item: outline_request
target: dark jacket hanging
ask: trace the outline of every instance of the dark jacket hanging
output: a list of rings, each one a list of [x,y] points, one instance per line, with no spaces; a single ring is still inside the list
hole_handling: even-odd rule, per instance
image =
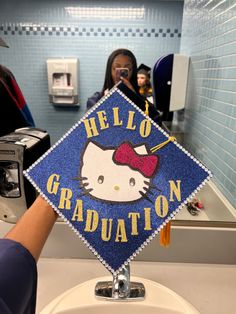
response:
[[[2,136],[14,131],[14,130],[18,128],[30,126],[31,127],[35,126],[34,121],[25,100],[23,95],[14,77],[10,70],[0,65],[0,136]]]

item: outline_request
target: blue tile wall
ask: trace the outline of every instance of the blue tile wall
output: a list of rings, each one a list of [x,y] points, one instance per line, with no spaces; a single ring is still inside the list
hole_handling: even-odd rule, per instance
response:
[[[187,98],[187,106],[185,116],[185,124],[187,135],[187,147],[210,168],[214,174],[213,180],[235,208],[236,206],[236,1],[208,0],[194,1],[196,0],[186,0],[184,6],[181,45],[181,52],[190,56],[191,58]]]
[[[107,57],[115,49],[124,47],[133,51],[139,64],[144,63],[152,67],[160,56],[169,53],[179,52],[180,45],[183,8],[183,1],[134,1],[130,0],[124,1],[89,1],[57,0],[26,1],[9,0],[0,2],[0,35],[9,44],[10,49],[0,48],[0,63],[6,66],[13,72],[21,88],[38,127],[45,128],[51,134],[52,144],[61,137],[85,112],[86,101],[89,96],[102,88]],[[55,107],[49,103],[47,81],[46,60],[53,57],[75,57],[79,59],[79,96],[80,108],[76,110],[72,108],[65,109]]]

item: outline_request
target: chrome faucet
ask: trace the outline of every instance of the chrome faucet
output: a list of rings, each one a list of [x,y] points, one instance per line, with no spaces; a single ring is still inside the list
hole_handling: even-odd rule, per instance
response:
[[[145,288],[142,283],[134,282],[130,282],[130,269],[129,265],[123,267],[121,271],[113,275],[113,281],[106,281],[97,283],[95,289],[95,297],[111,300],[143,300],[145,296]]]
[[[113,276],[112,296],[112,298],[117,299],[121,299],[128,298],[130,295],[130,269],[129,265],[125,267],[117,274],[118,275]]]

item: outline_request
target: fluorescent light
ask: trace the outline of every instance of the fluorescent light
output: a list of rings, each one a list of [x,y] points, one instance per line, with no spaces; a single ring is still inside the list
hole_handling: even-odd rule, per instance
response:
[[[145,14],[145,8],[143,7],[128,7],[124,8],[120,7],[116,8],[106,7],[65,7],[65,11],[71,16],[77,18],[85,19],[89,18],[104,19],[143,19]]]

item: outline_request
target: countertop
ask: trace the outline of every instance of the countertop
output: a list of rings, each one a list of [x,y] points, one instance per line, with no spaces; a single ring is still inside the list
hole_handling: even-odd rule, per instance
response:
[[[169,263],[155,262],[133,261],[130,266],[131,268],[131,281],[132,275],[146,278],[157,282],[171,289],[184,298],[200,311],[201,314],[236,314],[236,265],[228,265],[185,263]],[[110,274],[102,264],[98,260],[82,259],[64,259],[40,258],[38,265],[38,272],[39,276],[38,283],[37,308],[37,314],[52,300],[63,292],[83,282],[96,277],[107,276]]]

